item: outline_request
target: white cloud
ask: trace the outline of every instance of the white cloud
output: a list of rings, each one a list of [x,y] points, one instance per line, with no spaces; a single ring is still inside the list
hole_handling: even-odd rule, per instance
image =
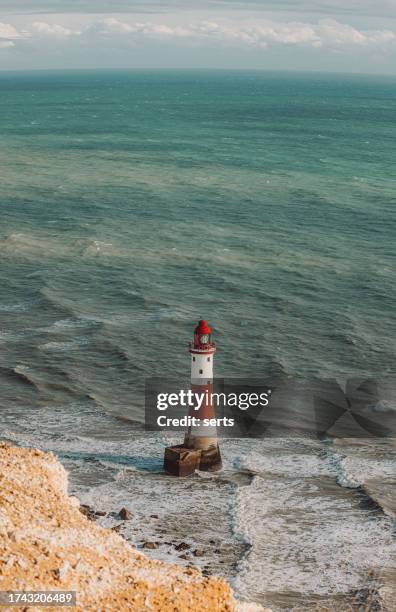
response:
[[[126,22],[122,22],[115,18],[107,18],[100,21],[91,24],[85,28],[84,32],[90,34],[104,35],[121,33],[119,34],[128,34],[136,32],[136,27],[133,25]]]
[[[113,34],[129,36],[141,36],[160,39],[182,38],[194,40],[235,43],[264,47],[272,45],[279,45],[339,48],[344,46],[385,44],[396,41],[396,32],[389,30],[359,30],[349,25],[341,23],[333,19],[322,20],[315,24],[300,22],[277,22],[263,19],[259,24],[252,26],[226,25],[211,21],[205,21],[185,26],[173,26],[149,22],[143,23],[138,22],[132,23],[126,22],[113,18],[108,18],[90,25],[83,31],[82,35],[89,33],[101,36],[109,36]]]
[[[366,45],[386,43],[391,42],[396,40],[396,32],[388,30],[358,30],[349,25],[340,23],[333,19],[327,19],[319,22],[317,29],[320,38],[321,44],[336,47],[347,45]]]
[[[383,48],[396,42],[396,32],[389,30],[369,30],[359,29],[332,19],[321,20],[317,23],[299,22],[286,22],[262,19],[254,25],[249,25],[232,22],[220,23],[216,21],[201,21],[185,25],[153,22],[135,22],[123,20],[113,17],[109,17],[97,21],[93,21],[77,29],[71,26],[38,21],[31,23],[28,30],[18,31],[12,24],[0,23],[0,40],[2,48],[10,47],[13,40],[32,38],[61,39],[65,40],[79,38],[84,39],[94,49],[103,39],[136,43],[145,39],[161,41],[182,41],[185,46],[189,41],[203,45],[212,44],[252,46],[259,48],[274,46],[280,46],[333,49],[334,50],[356,46],[378,46]]]
[[[82,34],[79,30],[73,30],[57,24],[51,24],[44,22],[33,22],[32,26],[35,32],[42,35],[59,37],[61,38],[73,36]]]
[[[21,38],[23,37],[23,33],[19,32],[15,27],[10,24],[0,22],[0,39],[14,40],[15,39]]]
[[[0,49],[4,49],[11,48],[15,46],[15,42],[13,41],[26,37],[27,33],[23,31],[19,32],[13,25],[6,23],[0,22]]]
[[[170,26],[163,24],[158,24],[149,22],[145,23],[138,22],[132,23],[123,22],[115,18],[107,18],[89,25],[85,30],[85,33],[104,35],[119,34],[140,34],[148,36],[163,36],[167,37],[172,36],[194,36],[193,27],[184,28],[177,26]]]
[[[199,27],[195,30],[195,34],[220,39],[264,47],[275,44],[294,45],[309,45],[316,46],[321,41],[313,25],[301,23],[279,23],[267,21],[263,21],[261,25],[247,27],[229,26],[224,26],[211,22],[201,23]]]

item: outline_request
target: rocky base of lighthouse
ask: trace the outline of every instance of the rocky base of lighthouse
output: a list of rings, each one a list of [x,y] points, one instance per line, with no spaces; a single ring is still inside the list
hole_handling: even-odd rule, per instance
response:
[[[166,447],[164,457],[164,470],[171,475],[182,477],[193,475],[195,470],[210,471],[217,471],[221,469],[222,465],[220,451],[218,446],[207,449],[201,449],[189,448],[183,445],[175,445],[177,446]]]
[[[201,450],[201,457],[200,462],[199,469],[203,471],[219,471],[222,467],[222,463],[219,446],[215,446],[205,450]]]
[[[195,470],[199,468],[201,457],[201,451],[187,448],[182,445],[178,445],[176,446],[166,447],[164,457],[164,470],[171,475],[182,477],[194,474]]]

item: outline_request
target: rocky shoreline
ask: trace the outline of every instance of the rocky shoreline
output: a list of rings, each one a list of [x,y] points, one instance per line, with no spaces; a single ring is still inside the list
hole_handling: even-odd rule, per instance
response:
[[[212,574],[209,565],[198,566],[198,561],[207,558],[207,550],[202,546],[195,546],[185,541],[171,540],[169,535],[169,541],[151,539],[142,541],[138,547],[145,550],[157,550],[161,546],[165,545],[173,549],[177,554],[179,559],[186,561],[188,567],[193,567],[200,570],[204,576],[208,576]],[[102,510],[96,509],[88,504],[80,504],[79,511],[91,521],[101,521],[106,518],[117,523],[107,528],[117,533],[127,541],[130,542],[129,538],[125,535],[124,529],[126,521],[131,521],[135,518],[131,511],[124,507],[117,512],[109,512]],[[215,540],[209,540],[209,544],[213,545],[213,553],[221,555],[222,551],[215,547],[219,542]],[[149,518],[159,520],[159,515],[150,513]]]
[[[263,609],[255,604],[244,604],[236,601],[230,587],[224,579],[211,576],[196,567],[182,567],[151,559],[125,541],[117,532],[119,528],[106,529],[96,524],[96,519],[106,514],[102,510],[83,505],[74,497],[69,497],[67,491],[68,485],[67,472],[52,454],[33,449],[14,447],[0,442],[0,590],[37,591],[50,590],[77,591],[77,606],[73,609],[84,611],[137,611],[149,610],[166,612],[203,611],[256,612]],[[121,523],[132,518],[130,510],[122,507],[116,517]],[[155,548],[159,543],[148,541],[143,543],[142,549]],[[183,542],[176,545],[182,555],[190,546]],[[190,550],[189,555],[200,555],[198,550]]]

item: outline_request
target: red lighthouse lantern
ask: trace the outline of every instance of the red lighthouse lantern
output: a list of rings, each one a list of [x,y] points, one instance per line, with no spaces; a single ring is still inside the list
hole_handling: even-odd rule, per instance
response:
[[[215,352],[215,343],[211,341],[211,335],[213,330],[205,320],[201,319],[196,327],[194,331],[194,341],[190,345],[190,352],[195,350],[201,352],[208,352],[206,351]]]

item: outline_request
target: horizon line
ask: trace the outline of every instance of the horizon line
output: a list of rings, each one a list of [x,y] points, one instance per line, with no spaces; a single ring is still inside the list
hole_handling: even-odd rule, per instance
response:
[[[75,67],[67,68],[0,68],[0,74],[27,73],[40,73],[103,72],[209,72],[268,73],[307,74],[345,76],[376,77],[392,77],[396,78],[396,72],[357,72],[310,69],[296,69],[280,68],[276,69],[266,68],[240,68],[218,67],[137,67],[93,67],[79,68]]]

